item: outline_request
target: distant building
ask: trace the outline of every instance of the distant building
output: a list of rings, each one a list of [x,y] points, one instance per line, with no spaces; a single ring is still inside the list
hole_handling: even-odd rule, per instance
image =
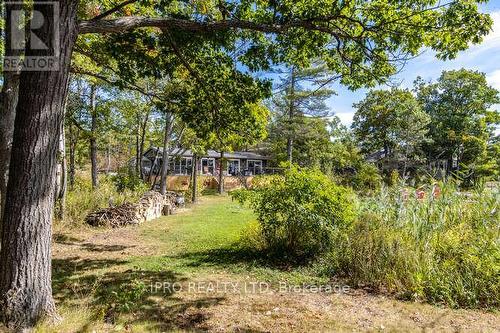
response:
[[[457,166],[449,163],[448,159],[438,158],[430,161],[420,160],[410,160],[399,154],[393,157],[388,157],[383,149],[367,155],[366,154],[365,159],[367,162],[374,163],[380,170],[385,172],[395,170],[401,171],[406,169],[408,173],[415,174],[419,170],[426,170],[429,175],[437,179],[443,179],[452,171],[457,169]]]

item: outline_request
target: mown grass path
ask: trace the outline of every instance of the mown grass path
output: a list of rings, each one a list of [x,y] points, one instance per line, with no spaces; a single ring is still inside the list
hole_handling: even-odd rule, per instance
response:
[[[423,304],[401,302],[388,297],[371,295],[358,290],[351,290],[346,294],[299,289],[291,290],[282,286],[322,285],[330,282],[322,278],[317,278],[309,268],[280,268],[269,265],[260,257],[245,252],[235,245],[254,220],[252,212],[231,201],[228,197],[203,197],[202,202],[170,216],[146,223],[141,226],[112,230],[82,228],[78,230],[55,230],[53,260],[54,294],[64,320],[55,326],[44,324],[36,329],[41,332],[116,332],[219,331],[277,332],[288,331],[377,331],[386,330],[423,331],[457,331],[466,330],[490,332],[498,329],[500,322],[498,314],[463,310],[451,310]],[[264,287],[251,288],[260,282]]]

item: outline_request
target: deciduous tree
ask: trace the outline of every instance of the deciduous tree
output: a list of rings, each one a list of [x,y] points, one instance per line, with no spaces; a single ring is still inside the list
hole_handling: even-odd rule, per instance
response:
[[[441,159],[447,159],[451,168],[453,156],[460,159],[459,163],[471,180],[480,174],[485,174],[485,170],[480,165],[486,166],[488,159],[487,144],[493,139],[496,127],[500,122],[499,112],[492,107],[500,101],[499,91],[488,85],[484,73],[463,69],[451,71],[444,71],[436,83],[427,83],[417,78],[416,85],[419,101],[421,102],[426,113],[430,116],[429,135],[433,140],[425,146],[430,160]],[[479,174],[474,175],[479,169],[483,169]]]
[[[354,116],[352,127],[364,153],[374,153],[383,150],[385,159],[389,159],[404,160],[403,174],[405,174],[408,159],[419,160],[420,148],[425,141],[430,119],[411,92],[407,90],[392,89],[390,90],[375,90],[368,93],[365,99],[354,105],[357,110]]]

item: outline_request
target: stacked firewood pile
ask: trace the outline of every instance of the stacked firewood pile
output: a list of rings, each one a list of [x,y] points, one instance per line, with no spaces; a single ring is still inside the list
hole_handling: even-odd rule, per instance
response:
[[[149,191],[142,196],[138,203],[126,203],[118,206],[101,209],[88,215],[85,220],[88,225],[95,226],[105,226],[114,228],[129,225],[135,225],[158,218],[163,215],[167,215],[172,214],[179,204],[183,202],[183,198],[174,192],[167,192],[164,196],[157,192]]]

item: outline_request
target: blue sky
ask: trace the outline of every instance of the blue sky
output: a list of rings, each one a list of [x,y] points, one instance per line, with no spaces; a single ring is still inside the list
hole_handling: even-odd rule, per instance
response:
[[[480,45],[476,45],[465,51],[460,53],[454,60],[445,61],[441,61],[435,58],[432,51],[425,51],[418,57],[409,61],[400,73],[393,78],[397,82],[401,82],[402,87],[411,87],[414,79],[419,76],[426,80],[434,80],[438,78],[443,70],[448,70],[464,68],[468,69],[477,70],[486,73],[488,82],[492,86],[500,90],[500,0],[490,0],[489,4],[481,6],[481,11],[489,13],[494,21],[493,31],[488,35]],[[338,85],[334,88],[337,94],[328,100],[328,104],[331,109],[341,120],[345,124],[350,126],[354,112],[352,104],[362,100],[366,94],[367,90],[350,91]],[[500,109],[499,105],[496,109]]]

